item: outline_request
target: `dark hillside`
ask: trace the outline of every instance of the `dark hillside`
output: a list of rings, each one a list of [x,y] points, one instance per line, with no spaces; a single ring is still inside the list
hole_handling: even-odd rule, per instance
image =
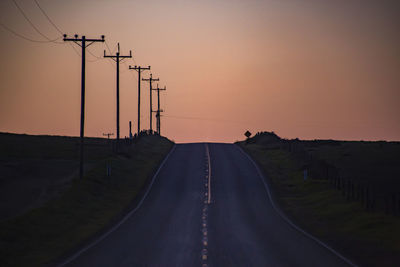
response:
[[[258,133],[257,135],[238,144],[257,161],[269,179],[275,197],[284,212],[297,224],[310,233],[316,236],[361,266],[397,266],[400,262],[400,159],[400,142],[375,142],[353,141],[281,139],[272,133]]]
[[[79,139],[70,137],[36,136],[0,134],[0,170],[7,175],[1,176],[1,211],[9,216],[0,222],[0,266],[41,266],[67,254],[95,236],[118,220],[135,202],[136,198],[174,144],[164,137],[144,134],[132,141],[123,140],[118,154],[114,152],[108,139],[86,138],[85,155],[85,171],[83,179],[78,178],[78,163]],[[107,165],[111,171],[107,174]]]

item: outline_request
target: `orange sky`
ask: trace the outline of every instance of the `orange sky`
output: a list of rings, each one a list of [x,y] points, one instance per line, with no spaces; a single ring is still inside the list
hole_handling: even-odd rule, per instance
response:
[[[245,131],[274,131],[282,137],[310,139],[383,140],[400,140],[400,50],[398,5],[396,1],[348,0],[331,1],[303,0],[253,0],[155,1],[55,0],[37,0],[46,13],[63,32],[97,38],[103,34],[112,50],[119,41],[123,55],[132,50],[134,58],[121,65],[120,83],[121,105],[121,136],[128,136],[128,120],[132,121],[136,132],[137,106],[137,73],[126,69],[128,65],[151,65],[153,75],[168,90],[161,95],[162,107],[165,111],[162,121],[162,134],[178,142],[207,141],[231,142],[242,139]],[[68,44],[30,42],[17,37],[0,27],[1,79],[0,102],[0,131],[33,134],[79,135],[80,105],[80,58]],[[110,59],[97,59],[87,54],[88,61],[86,71],[86,136],[100,136],[105,132],[116,132],[115,65]],[[36,40],[45,40],[27,22],[11,0],[0,1],[1,18],[0,23],[20,34]],[[33,1],[15,0],[38,29],[51,39],[61,36],[44,16]],[[142,128],[149,128],[149,85],[142,82]],[[105,44],[95,43],[88,49],[95,55],[102,56]],[[147,79],[149,71],[142,75]],[[156,108],[156,97],[152,102]]]

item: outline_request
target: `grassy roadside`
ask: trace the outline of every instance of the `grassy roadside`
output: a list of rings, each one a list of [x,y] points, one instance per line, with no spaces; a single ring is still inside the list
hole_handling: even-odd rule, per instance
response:
[[[307,231],[329,244],[357,264],[364,266],[397,266],[400,262],[400,218],[386,215],[379,212],[367,213],[360,203],[346,200],[342,193],[333,189],[327,180],[317,180],[309,179],[304,182],[302,167],[289,152],[281,149],[277,146],[267,146],[260,144],[242,142],[238,144],[257,161],[269,178],[278,203],[287,215],[300,226]]]
[[[96,164],[85,176],[83,180],[74,180],[71,186],[62,196],[47,203],[42,207],[32,210],[21,216],[0,223],[0,266],[42,266],[64,255],[106,227],[126,210],[143,187],[148,179],[154,172],[173,145],[168,139],[155,136],[144,136],[135,145],[125,150],[123,155],[111,155],[106,159],[99,160]],[[111,177],[106,177],[105,166],[107,161],[112,164],[112,172]]]

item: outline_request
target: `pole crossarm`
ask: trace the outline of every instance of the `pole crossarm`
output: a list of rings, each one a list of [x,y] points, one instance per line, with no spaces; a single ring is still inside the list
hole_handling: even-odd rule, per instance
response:
[[[132,52],[130,49],[129,54],[130,55],[120,55],[120,46],[118,42],[118,52],[117,50],[116,55],[106,55],[106,50],[104,50],[104,58],[111,58],[115,61],[119,60],[119,62],[120,62],[125,59],[128,58],[132,58]]]
[[[64,34],[63,36],[63,40],[66,41],[71,41],[82,47],[84,46],[85,48],[89,46],[95,42],[105,42],[105,36],[103,35],[102,34],[101,39],[93,39],[89,38],[88,40],[85,36],[82,36],[82,38],[77,38],[80,37],[76,34],[75,33],[74,38],[68,38],[67,34]],[[85,42],[85,44],[81,44],[78,42]],[[87,41],[88,43],[88,44],[86,43]]]
[[[151,68],[151,66],[146,67],[136,66],[136,65],[133,67],[129,65],[129,70],[135,70],[139,72],[141,72],[145,70],[150,70]]]
[[[125,59],[128,58],[132,58],[132,54],[130,50],[130,55],[126,56],[121,55],[117,56],[111,55],[106,55],[104,50],[104,58],[111,58],[115,61],[119,60],[119,62],[121,62]]]
[[[157,91],[162,91],[166,90],[166,86],[163,87],[165,88],[159,88],[157,84],[157,88],[152,89],[152,90]]]
[[[152,72],[150,75],[150,78],[145,79],[147,78],[142,78],[142,81],[149,81],[151,83],[154,81],[159,81],[159,78],[152,78]]]
[[[107,136],[109,140],[110,136],[115,135],[112,133],[103,133],[103,136]]]

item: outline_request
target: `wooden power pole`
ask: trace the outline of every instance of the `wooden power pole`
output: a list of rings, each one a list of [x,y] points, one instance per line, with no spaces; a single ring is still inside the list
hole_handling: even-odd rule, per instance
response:
[[[106,51],[104,49],[104,58],[112,58],[116,63],[116,92],[117,106],[116,117],[117,131],[116,135],[117,141],[117,147],[118,147],[120,136],[120,114],[119,109],[120,111],[119,104],[119,68],[120,62],[127,58],[132,58],[132,52],[131,50],[129,55],[125,56],[120,55],[120,46],[118,42],[118,50],[115,55],[106,55]]]
[[[156,113],[156,124],[157,132],[160,136],[161,134],[161,113],[164,110],[160,109],[160,91],[164,91],[166,90],[166,86],[163,87],[165,88],[159,88],[159,86],[157,83],[157,88],[152,90],[156,90],[157,92],[157,97],[158,101]]]
[[[83,35],[80,39],[76,33],[74,38],[67,38],[67,34],[64,34],[63,39],[65,41],[71,41],[75,43],[80,46],[82,50],[81,55],[82,59],[81,80],[81,110],[80,133],[80,161],[79,174],[80,178],[83,178],[84,151],[84,129],[85,109],[85,74],[86,48],[92,44],[96,42],[104,42],[106,37],[102,34],[101,39],[87,39]]]
[[[151,66],[146,67],[136,66],[136,65],[133,67],[129,66],[129,70],[136,70],[138,73],[138,129],[137,133],[139,136],[140,130],[140,102],[141,96],[140,92],[141,78],[141,72],[145,70],[150,70]]]
[[[148,79],[143,79],[145,78],[141,79],[144,81],[148,81],[150,86],[150,122],[149,120],[150,124],[150,132],[152,132],[152,111],[153,113],[152,106],[152,82],[155,81],[159,81],[159,78],[154,78],[153,79],[152,74],[150,74],[150,78]]]

